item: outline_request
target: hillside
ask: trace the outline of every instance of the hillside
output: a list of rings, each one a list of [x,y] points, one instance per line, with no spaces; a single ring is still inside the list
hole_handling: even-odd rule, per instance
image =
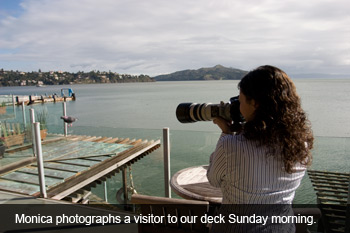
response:
[[[153,78],[157,81],[178,81],[201,80],[239,80],[248,72],[241,70],[232,68],[228,68],[221,65],[216,65],[216,66],[209,68],[201,68],[197,70],[187,70],[179,71],[169,74],[162,75],[156,76]]]
[[[94,71],[86,72],[80,71],[76,73],[58,71],[42,72],[39,68],[39,72],[34,72],[7,71],[3,69],[0,69],[0,86],[24,86],[47,85],[79,84],[102,83],[115,83],[138,82],[154,82],[154,79],[147,75],[137,75],[121,74],[114,72],[98,71]]]

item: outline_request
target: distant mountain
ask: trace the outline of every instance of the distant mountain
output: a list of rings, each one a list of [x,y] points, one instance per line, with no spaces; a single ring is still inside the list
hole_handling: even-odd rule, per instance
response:
[[[162,75],[156,76],[153,78],[157,81],[179,81],[202,80],[240,80],[244,75],[248,73],[247,71],[232,68],[228,68],[221,65],[216,65],[216,66],[209,68],[201,68],[197,70],[187,70],[179,71],[169,74]]]

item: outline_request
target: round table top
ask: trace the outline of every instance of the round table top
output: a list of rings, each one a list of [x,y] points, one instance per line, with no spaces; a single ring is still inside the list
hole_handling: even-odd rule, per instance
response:
[[[222,203],[222,193],[220,188],[217,188],[210,185],[206,175],[207,171],[208,165],[201,165],[203,166],[198,166],[186,168],[181,170],[174,174],[175,175],[171,178],[171,182],[170,184],[175,193],[182,197],[186,199],[208,201],[212,203]]]

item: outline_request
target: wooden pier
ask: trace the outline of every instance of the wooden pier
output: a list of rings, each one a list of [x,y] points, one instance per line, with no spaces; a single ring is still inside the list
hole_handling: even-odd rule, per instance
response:
[[[350,222],[346,220],[350,218],[350,173],[331,172],[311,170],[308,170],[308,174],[310,178],[317,196],[317,200],[320,210],[321,208],[323,222],[326,232],[350,232]]]
[[[46,187],[48,198],[59,200],[69,197],[72,201],[75,197],[71,195],[75,193],[82,199],[87,195],[90,188],[100,183],[109,177],[120,171],[125,171],[125,168],[160,147],[160,141],[135,140],[114,138],[85,136],[68,136],[56,135],[42,144],[42,148],[44,161],[44,168]],[[29,195],[38,197],[40,194],[40,190],[37,165],[35,156],[33,158],[31,147],[24,147],[6,151],[5,158],[16,157],[24,158],[16,163],[3,166],[0,170],[0,190]]]
[[[75,95],[71,96],[60,96],[53,94],[55,95],[44,96],[46,95],[35,96],[37,95],[21,96],[15,96],[15,105],[22,105],[22,103],[27,104],[25,105],[42,103],[55,102],[60,102],[73,101],[76,99]]]

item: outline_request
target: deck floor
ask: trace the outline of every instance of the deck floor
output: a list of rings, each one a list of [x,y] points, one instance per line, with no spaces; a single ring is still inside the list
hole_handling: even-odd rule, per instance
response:
[[[307,171],[317,196],[318,205],[322,213],[323,222],[326,232],[349,232],[350,228],[350,222],[346,220],[350,215],[350,173],[346,173],[334,172],[311,170],[310,169]]]

